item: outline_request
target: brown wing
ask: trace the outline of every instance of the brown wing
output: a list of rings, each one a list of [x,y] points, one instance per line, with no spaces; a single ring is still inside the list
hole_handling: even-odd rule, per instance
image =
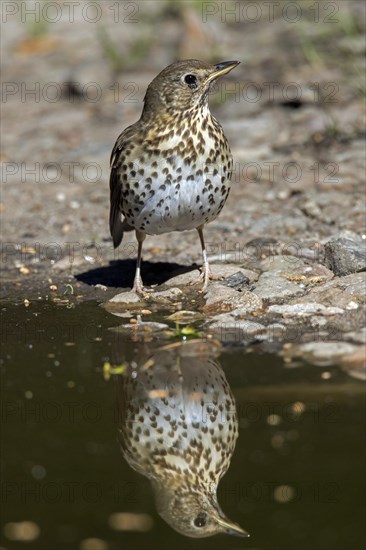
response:
[[[110,232],[113,240],[114,248],[118,247],[122,240],[124,230],[131,229],[121,220],[122,194],[121,167],[121,154],[126,147],[138,128],[136,124],[128,127],[121,133],[116,142],[112,151],[110,161],[111,165],[110,184],[110,215],[109,220]]]

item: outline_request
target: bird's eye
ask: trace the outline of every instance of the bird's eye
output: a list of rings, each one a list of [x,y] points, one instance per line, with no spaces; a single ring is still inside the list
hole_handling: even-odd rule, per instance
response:
[[[197,527],[202,527],[206,525],[207,521],[207,514],[204,512],[200,512],[194,520],[194,525]]]
[[[187,75],[186,75],[184,79],[185,81],[191,89],[197,88],[197,79],[195,75],[189,74]]]

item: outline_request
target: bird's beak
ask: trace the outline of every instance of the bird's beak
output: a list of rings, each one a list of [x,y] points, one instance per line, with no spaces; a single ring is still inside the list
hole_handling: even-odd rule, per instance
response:
[[[208,77],[206,81],[206,83],[210,82],[223,75],[228,73],[237,66],[241,62],[237,61],[228,61],[224,62],[220,62],[214,66],[214,70]]]
[[[250,534],[248,533],[237,524],[230,521],[225,518],[219,517],[220,518],[216,518],[217,523],[222,527],[224,528],[227,534],[246,538],[250,537]]]

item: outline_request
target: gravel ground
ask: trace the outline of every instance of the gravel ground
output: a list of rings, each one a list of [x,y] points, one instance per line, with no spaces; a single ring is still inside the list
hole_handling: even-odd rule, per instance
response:
[[[181,2],[120,2],[118,13],[115,2],[102,1],[98,11],[81,1],[72,18],[65,3],[41,12],[38,23],[26,10],[33,2],[3,2],[2,65],[3,82],[2,119],[3,248],[2,253],[4,299],[29,304],[40,298],[69,302],[90,299],[106,301],[117,295],[113,307],[137,315],[146,301],[154,312],[162,308],[200,311],[204,328],[228,343],[243,344],[250,342],[290,344],[294,352],[318,361],[326,342],[338,343],[341,347],[328,349],[328,356],[345,362],[357,371],[364,358],[365,328],[365,210],[364,187],[365,162],[364,3],[355,1],[323,3],[299,2],[296,14],[282,1],[269,12],[268,4],[258,2],[257,16],[244,1],[231,16],[227,10],[229,3]],[[212,283],[205,297],[186,284],[197,275],[192,269],[200,263],[200,247],[196,232],[174,233],[145,239],[143,273],[146,284],[162,285],[144,302],[131,302],[131,294],[120,292],[132,285],[136,247],[133,234],[127,234],[120,248],[114,252],[108,230],[109,189],[109,155],[118,133],[139,118],[146,86],[163,67],[175,60],[193,57],[213,61],[240,59],[243,63],[224,80],[210,99],[211,109],[222,124],[231,145],[235,163],[231,195],[220,217],[206,228],[205,234],[213,269],[223,280]]]

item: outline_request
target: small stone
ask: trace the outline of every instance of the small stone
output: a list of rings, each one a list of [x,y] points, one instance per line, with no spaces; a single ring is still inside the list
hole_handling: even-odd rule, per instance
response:
[[[241,268],[234,264],[210,264],[210,269],[214,277],[225,279],[235,274],[239,273],[241,274],[252,282],[258,279],[258,274],[254,271],[247,269]],[[186,286],[198,280],[200,275],[200,270],[197,269],[180,274],[163,284],[168,287]]]
[[[210,268],[214,276],[222,278],[224,281],[235,275],[237,277],[242,277],[242,282],[244,279],[251,283],[257,280],[259,275],[258,273],[249,269],[244,268],[240,267],[236,264],[210,264]]]
[[[310,363],[320,366],[329,366],[337,363],[346,356],[354,353],[358,348],[358,346],[344,342],[311,342],[300,345],[300,351],[303,358]]]
[[[307,200],[304,204],[301,205],[301,209],[304,213],[307,216],[311,218],[318,219],[322,219],[322,211],[319,207],[315,202],[311,200]]]
[[[265,330],[265,326],[256,322],[235,319],[231,313],[223,313],[215,316],[205,327],[208,332],[213,333],[214,337],[225,343],[239,343],[243,341],[251,341],[256,339],[256,336],[261,334]]]
[[[345,370],[348,374],[354,378],[361,380],[366,380],[366,346],[359,346],[354,352],[342,358],[341,363],[340,363],[343,370]]]
[[[203,312],[213,314],[222,312],[231,311],[237,308],[243,311],[248,312],[254,311],[262,308],[263,304],[262,299],[252,292],[248,291],[239,292],[231,288],[218,283],[211,283],[205,295],[206,304],[203,307]]]
[[[344,276],[353,273],[357,273],[362,271],[366,271],[366,249],[364,241],[359,242],[344,238],[340,238],[325,244],[325,263],[337,276]]]
[[[135,319],[131,319],[129,324],[124,324],[114,328],[117,332],[123,331],[135,333],[153,332],[157,332],[168,329],[168,325],[164,323],[152,322],[148,322],[138,321]]]
[[[183,310],[175,312],[167,317],[167,320],[174,321],[183,324],[192,323],[192,322],[202,318],[202,314],[199,314],[201,313],[194,311],[190,311]]]
[[[169,302],[176,299],[181,297],[183,294],[182,290],[176,287],[175,287],[162,291],[158,291],[151,294],[150,296],[152,300],[160,302]]]
[[[263,330],[256,332],[256,340],[264,341],[269,342],[277,342],[285,340],[287,335],[287,330],[288,330],[286,326],[280,323],[275,323],[265,326],[263,326]]]
[[[306,302],[308,303],[303,303],[288,305],[275,305],[269,306],[267,311],[270,313],[277,313],[285,317],[291,317],[298,316],[305,317],[310,316],[315,314],[322,315],[333,315],[345,313],[343,309],[335,307],[326,307],[319,303],[313,302]]]
[[[95,288],[103,291],[107,291],[107,286],[99,283],[95,285]]]
[[[233,288],[240,291],[243,289],[247,290],[250,282],[249,278],[242,273],[242,272],[239,271],[229,276],[224,279],[223,284],[231,288]]]
[[[137,303],[142,301],[140,296],[134,292],[130,291],[126,291],[128,292],[123,292],[118,294],[110,299],[109,301],[110,303],[119,304],[126,304]]]
[[[255,293],[264,300],[268,302],[279,302],[283,301],[287,298],[304,294],[304,290],[297,284],[287,280],[271,272],[265,272],[260,277],[254,288]]]

